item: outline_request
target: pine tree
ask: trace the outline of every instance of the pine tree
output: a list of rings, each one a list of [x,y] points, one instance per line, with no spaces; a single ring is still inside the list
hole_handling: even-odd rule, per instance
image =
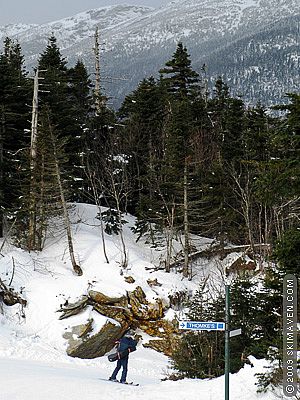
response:
[[[185,48],[181,42],[179,42],[171,60],[167,61],[164,68],[160,69],[160,73],[164,78],[164,82],[169,91],[173,94],[175,98],[180,99],[184,99],[191,96],[194,97],[196,93],[198,93],[196,84],[199,82],[199,74],[191,68],[191,61],[186,46]]]
[[[161,236],[161,231],[163,230],[165,213],[161,211],[165,206],[161,196],[160,186],[163,180],[162,167],[165,155],[165,144],[166,140],[165,131],[165,123],[167,103],[166,91],[161,81],[157,81],[152,77],[142,80],[136,90],[126,97],[118,113],[120,121],[123,126],[119,131],[122,138],[124,149],[124,153],[128,155],[128,166],[132,179],[132,195],[128,206],[128,210],[137,216],[137,221],[134,231],[138,236],[138,240],[142,237],[156,248],[158,242],[157,238]]]
[[[59,48],[57,45],[57,40],[53,34],[48,40],[48,44],[44,52],[40,56],[38,66],[38,68],[44,79],[41,87],[42,91],[40,97],[40,101],[42,105],[46,105],[50,108],[54,118],[54,121],[60,131],[64,131],[64,137],[68,134],[72,128],[72,122],[70,127],[69,123],[72,119],[68,112],[70,105],[68,101],[68,85],[66,61],[62,56]]]
[[[275,241],[281,238],[285,231],[297,225],[299,217],[299,197],[300,183],[299,178],[300,174],[299,151],[299,96],[295,94],[287,96],[291,103],[274,107],[275,108],[286,112],[286,114],[277,119],[273,118],[272,123],[272,128],[269,133],[268,146],[268,156],[266,160],[262,160],[257,163],[257,170],[255,176],[255,196],[264,215],[263,227],[264,231],[263,237],[265,241],[271,244]]]
[[[147,217],[155,216],[149,209],[148,202],[151,202],[152,206],[155,201],[155,189],[159,180],[160,170],[160,166],[163,155],[163,139],[162,135],[164,112],[164,95],[160,84],[152,77],[142,80],[134,92],[126,97],[123,104],[118,113],[122,123],[125,124],[124,129],[119,129],[122,136],[125,150],[129,157],[130,163],[131,175],[135,177],[132,201],[128,209],[141,219]]]
[[[68,111],[70,116],[72,117],[73,131],[70,136],[67,144],[66,151],[68,154],[70,166],[70,174],[73,178],[70,184],[70,189],[72,193],[72,201],[87,201],[88,195],[88,184],[86,184],[86,177],[85,164],[87,157],[89,135],[90,125],[90,120],[92,113],[92,103],[91,88],[92,84],[85,66],[79,59],[75,66],[68,70],[68,99],[70,106]]]
[[[281,238],[276,244],[273,253],[273,257],[278,263],[278,267],[281,274],[293,274],[298,277],[299,271],[300,259],[300,255],[298,250],[300,246],[300,230],[296,227],[286,231]]]
[[[230,284],[230,330],[241,328],[243,334],[230,338],[230,369],[232,373],[237,372],[245,363],[250,364],[247,356],[251,355],[260,358],[265,358],[269,352],[270,347],[280,340],[281,324],[281,316],[280,312],[281,302],[280,293],[269,286],[267,282],[250,279],[246,276],[238,277]],[[224,374],[224,332],[212,331],[203,331],[199,332],[184,333],[178,347],[172,357],[172,364],[179,372],[180,377],[200,378],[215,377]],[[225,307],[224,293],[213,294],[203,288],[199,288],[187,306],[188,308],[187,319],[195,321],[224,321]]]
[[[190,171],[195,164],[192,142],[196,128],[196,115],[194,105],[201,97],[201,89],[199,85],[199,75],[191,67],[191,61],[185,47],[180,42],[171,60],[166,63],[166,67],[160,70],[162,76],[161,81],[167,92],[168,114],[165,123],[165,144],[163,166],[162,168],[163,182],[161,186],[161,192],[164,197],[167,209],[174,210],[174,223],[172,223],[176,229],[183,231],[184,241],[184,251],[185,259],[183,269],[184,276],[191,277],[191,272],[189,269],[189,254],[191,249],[190,236],[190,224],[189,217],[192,207],[189,194],[192,180],[190,175]]]
[[[172,364],[175,369],[179,371],[179,377],[200,378],[210,378],[218,376],[222,374],[224,369],[224,332],[218,331],[211,332],[203,331],[197,332],[187,332],[183,333],[179,346],[172,356]],[[208,292],[205,288],[201,287],[195,294],[187,306],[189,310],[187,317],[188,320],[199,321],[207,321],[211,320],[220,321],[224,319],[224,297],[220,296],[214,301],[208,300]]]
[[[30,109],[27,107],[31,94],[31,84],[27,78],[27,73],[24,67],[24,59],[21,50],[20,45],[7,37],[4,42],[4,52],[0,56],[0,154],[0,218],[0,236],[2,236],[3,224],[3,216],[8,214],[7,213],[17,207],[19,193],[18,188],[20,184],[19,177],[19,163],[20,153],[28,143],[28,138],[25,134],[25,130],[29,128],[28,122]]]
[[[245,111],[243,101],[239,99],[231,98],[227,84],[219,77],[215,84],[214,97],[208,100],[206,109],[208,121],[205,122],[206,128],[211,135],[209,147],[212,158],[203,164],[201,184],[201,189],[203,206],[203,212],[205,216],[205,220],[203,226],[203,231],[211,237],[218,238],[222,247],[228,239],[235,242],[244,241],[245,233],[239,209],[238,198],[234,193],[230,176],[236,169],[243,158],[244,153],[243,134],[245,127]]]
[[[92,113],[91,83],[86,68],[82,62],[78,61],[74,67],[68,69],[66,60],[62,56],[55,37],[52,35],[45,50],[41,55],[39,61],[39,68],[44,79],[42,85],[41,89],[40,101],[42,105],[46,105],[50,108],[54,125],[59,136],[67,138],[65,151],[69,159],[69,175],[71,182],[69,189],[72,193],[71,199],[77,201],[83,201],[84,197],[84,193],[87,189],[83,184],[85,172],[83,162],[84,154],[86,147],[85,145],[88,138],[89,123],[89,119]]]
[[[273,262],[275,262],[275,266],[267,270],[265,282],[266,286],[273,296],[269,304],[269,315],[275,315],[278,322],[279,320],[279,327],[274,324],[274,320],[269,323],[266,327],[272,329],[277,328],[277,334],[272,341],[272,347],[265,358],[270,362],[266,371],[258,374],[258,392],[265,392],[271,388],[273,390],[282,387],[283,379],[283,350],[282,346],[283,340],[283,333],[282,328],[283,322],[282,303],[282,299],[284,295],[283,290],[283,279],[288,274],[294,274],[298,281],[296,298],[300,297],[299,274],[299,251],[298,251],[300,240],[299,229],[292,229],[286,231],[280,240],[278,240],[271,256]],[[298,310],[297,321],[299,322],[300,315]]]

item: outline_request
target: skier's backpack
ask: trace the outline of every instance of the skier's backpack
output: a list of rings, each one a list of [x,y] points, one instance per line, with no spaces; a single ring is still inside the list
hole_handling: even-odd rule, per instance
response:
[[[136,350],[136,348],[129,348],[121,352],[115,352],[109,355],[108,356],[108,360],[111,362],[118,361],[116,360],[122,359],[129,355],[129,353],[130,353]]]

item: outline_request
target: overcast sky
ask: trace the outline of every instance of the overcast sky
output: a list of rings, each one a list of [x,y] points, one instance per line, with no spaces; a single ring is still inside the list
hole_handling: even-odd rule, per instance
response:
[[[43,23],[70,16],[82,11],[100,7],[105,5],[122,4],[146,5],[147,6],[158,7],[169,2],[171,0],[90,0],[0,0],[0,25],[3,25],[11,23]]]

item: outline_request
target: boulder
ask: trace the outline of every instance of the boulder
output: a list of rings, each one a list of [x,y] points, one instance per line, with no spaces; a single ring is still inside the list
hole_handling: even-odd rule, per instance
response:
[[[149,342],[143,345],[146,348],[150,348],[154,350],[162,353],[166,355],[167,356],[171,357],[175,350],[178,346],[179,340],[179,335],[177,336],[169,336],[165,337],[162,339],[154,339],[149,340]]]
[[[167,336],[171,336],[175,334],[179,334],[178,325],[178,323],[174,321],[170,321],[161,319],[160,320],[152,321],[140,321],[139,328],[149,335],[149,336],[163,338]]]
[[[146,317],[143,319],[150,320],[158,320],[162,318],[164,314],[164,310],[163,303],[161,299],[157,299],[155,303],[151,303],[147,306],[147,310]]]
[[[126,293],[128,294],[129,303],[131,308],[132,317],[138,320],[151,320],[155,319],[155,320],[159,319],[163,317],[164,309],[162,300],[158,299],[155,303],[150,303],[146,300],[146,296],[142,288],[138,286],[134,291]]]
[[[100,304],[115,305],[123,307],[127,307],[128,305],[128,301],[126,296],[116,297],[111,297],[107,296],[100,292],[90,290],[88,293],[89,298],[94,302]]]
[[[236,274],[245,274],[245,273],[250,271],[252,272],[256,270],[257,269],[257,265],[255,261],[254,261],[248,257],[240,256],[230,265],[226,267],[226,272],[227,274],[231,273]]]
[[[124,280],[128,283],[132,284],[136,281],[135,280],[132,276],[126,276],[128,277],[124,277]]]
[[[171,321],[160,319],[155,321],[141,321],[139,328],[141,329],[150,336],[158,338],[159,339],[152,339],[147,343],[142,346],[146,347],[151,348],[168,356],[172,356],[173,352],[177,347],[179,339],[181,336],[180,332],[178,328],[178,321],[175,320]]]
[[[162,284],[158,282],[157,278],[156,278],[152,280],[150,279],[148,279],[147,282],[150,287],[157,286],[162,286]]]
[[[128,325],[123,326],[112,324],[111,322],[107,322],[98,333],[92,335],[90,330],[87,329],[87,324],[83,325],[73,326],[71,332],[64,333],[64,338],[68,339],[69,343],[67,350],[67,354],[72,357],[76,357],[84,359],[91,359],[103,356],[114,347],[115,341],[121,337],[128,328]]]
[[[105,316],[115,320],[121,324],[121,325],[125,323],[128,321],[132,320],[132,316],[130,311],[128,308],[116,306],[103,305],[96,303],[93,307],[96,311]]]
[[[88,296],[82,296],[77,302],[73,303],[67,303],[63,305],[65,306],[61,306],[60,310],[58,310],[58,312],[62,312],[62,315],[58,318],[61,320],[77,314],[81,312],[88,304]]]
[[[93,310],[100,313],[108,318],[115,320],[118,324],[106,323],[99,332],[93,332],[93,320],[90,320],[85,324],[72,327],[71,331],[64,334],[64,337],[69,341],[67,352],[71,357],[88,358],[94,358],[102,356],[111,349],[114,345],[115,340],[119,339],[129,327],[134,329],[139,328],[151,336],[162,339],[151,340],[145,347],[150,347],[167,355],[170,355],[175,344],[175,339],[178,334],[177,324],[163,319],[164,313],[164,307],[162,299],[157,299],[153,304],[147,301],[145,293],[141,287],[137,286],[133,291],[128,291],[126,296],[116,297],[109,297],[100,292],[90,290],[87,296],[83,296],[80,300],[73,304],[69,304],[59,311],[65,312],[60,319],[76,314],[82,310],[88,305],[93,307]]]

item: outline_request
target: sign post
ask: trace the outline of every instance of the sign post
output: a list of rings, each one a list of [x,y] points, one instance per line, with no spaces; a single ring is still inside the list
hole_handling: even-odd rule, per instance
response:
[[[236,329],[230,332],[230,285],[226,282],[225,289],[225,322],[198,321],[179,321],[179,329],[191,330],[200,331],[225,331],[225,387],[225,400],[229,400],[229,382],[230,360],[230,352],[229,341],[230,337],[236,336],[241,334],[241,329]]]
[[[225,375],[225,400],[229,400],[229,382],[230,360],[230,350],[229,346],[230,330],[229,323],[230,325],[230,287],[228,283],[226,281],[225,290]]]

